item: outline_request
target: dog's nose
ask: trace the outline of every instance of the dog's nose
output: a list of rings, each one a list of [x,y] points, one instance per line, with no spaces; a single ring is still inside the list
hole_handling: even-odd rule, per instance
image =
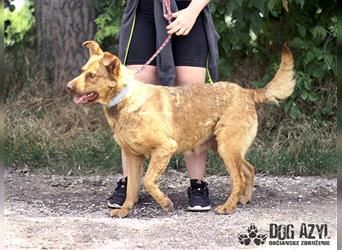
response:
[[[70,93],[72,93],[74,90],[73,82],[71,80],[68,84],[67,82],[66,88],[67,86],[67,91]]]

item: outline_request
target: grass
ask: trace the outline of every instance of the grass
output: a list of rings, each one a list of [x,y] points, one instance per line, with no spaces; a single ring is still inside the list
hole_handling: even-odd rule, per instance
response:
[[[298,124],[292,121],[287,121],[286,125],[280,125],[274,134],[273,143],[271,140],[264,142],[261,133],[247,154],[247,158],[253,165],[257,166],[258,171],[274,174],[295,175],[336,175],[336,157],[335,153],[336,137],[331,128],[314,127],[309,120],[297,121]]]
[[[26,164],[32,168],[46,168],[50,170],[65,171],[72,169],[78,171],[94,169],[99,170],[109,169],[114,166],[120,166],[119,148],[115,143],[105,120],[102,116],[102,110],[98,107],[91,108],[85,107],[80,107],[73,104],[69,98],[63,97],[56,98],[30,97],[26,94],[17,96],[14,101],[8,101],[5,106],[6,110],[5,127],[6,125],[5,148],[5,165],[10,166],[14,164]]]
[[[5,143],[6,167],[18,164],[26,164],[31,168],[42,168],[62,172],[71,170],[75,172],[100,171],[108,171],[115,172],[120,171],[120,149],[114,142],[112,134],[103,114],[101,107],[97,105],[83,107],[74,105],[70,97],[66,96],[52,97],[45,89],[49,89],[40,78],[34,80],[35,84],[34,89],[25,87],[15,96],[9,96],[6,101],[6,115],[5,120],[6,130]],[[318,124],[303,115],[300,120],[294,121],[285,116],[279,114],[283,109],[265,105],[262,118],[268,122],[263,123],[256,139],[247,154],[247,159],[256,167],[258,172],[262,172],[270,174],[301,175],[318,175],[323,174],[332,175],[336,173],[336,161],[335,150],[336,140],[335,123],[330,123],[324,126]],[[225,170],[221,160],[210,151],[207,172],[211,174],[225,174]],[[173,158],[170,163],[171,167],[180,170],[185,170],[183,158],[179,155]]]

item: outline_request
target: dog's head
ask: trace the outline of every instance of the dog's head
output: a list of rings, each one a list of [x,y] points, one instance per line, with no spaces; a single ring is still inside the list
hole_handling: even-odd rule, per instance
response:
[[[97,102],[103,104],[105,104],[109,102],[111,98],[121,91],[124,87],[122,83],[120,83],[120,71],[121,63],[118,57],[108,52],[103,52],[99,45],[94,41],[87,41],[82,44],[83,46],[89,49],[90,56],[88,61],[82,68],[82,73],[67,84],[67,88],[68,92],[74,95],[74,102],[78,104],[85,104],[93,102]]]

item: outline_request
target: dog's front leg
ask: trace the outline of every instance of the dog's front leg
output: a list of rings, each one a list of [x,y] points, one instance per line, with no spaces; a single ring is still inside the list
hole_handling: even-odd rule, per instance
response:
[[[143,169],[144,157],[140,156],[136,156],[124,151],[126,162],[128,169],[128,177],[127,188],[126,199],[124,203],[120,209],[113,209],[110,213],[111,217],[126,217],[138,199],[138,195],[140,186],[140,181],[143,174]]]
[[[175,151],[174,148],[164,147],[166,148],[158,148],[152,153],[150,163],[147,171],[144,178],[144,185],[145,189],[155,200],[164,210],[168,212],[173,209],[173,204],[171,200],[159,189],[157,182],[159,178],[167,166],[171,157]]]

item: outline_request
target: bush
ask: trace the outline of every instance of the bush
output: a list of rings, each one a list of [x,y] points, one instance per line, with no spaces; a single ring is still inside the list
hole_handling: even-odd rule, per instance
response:
[[[27,43],[28,41],[32,43],[32,36],[30,36],[31,31],[35,24],[35,20],[33,14],[33,4],[31,1],[27,1],[24,5],[20,10],[16,10],[12,2],[7,0],[5,3],[4,17],[5,23],[5,33],[4,31],[5,39],[5,46],[8,47],[23,42]]]

